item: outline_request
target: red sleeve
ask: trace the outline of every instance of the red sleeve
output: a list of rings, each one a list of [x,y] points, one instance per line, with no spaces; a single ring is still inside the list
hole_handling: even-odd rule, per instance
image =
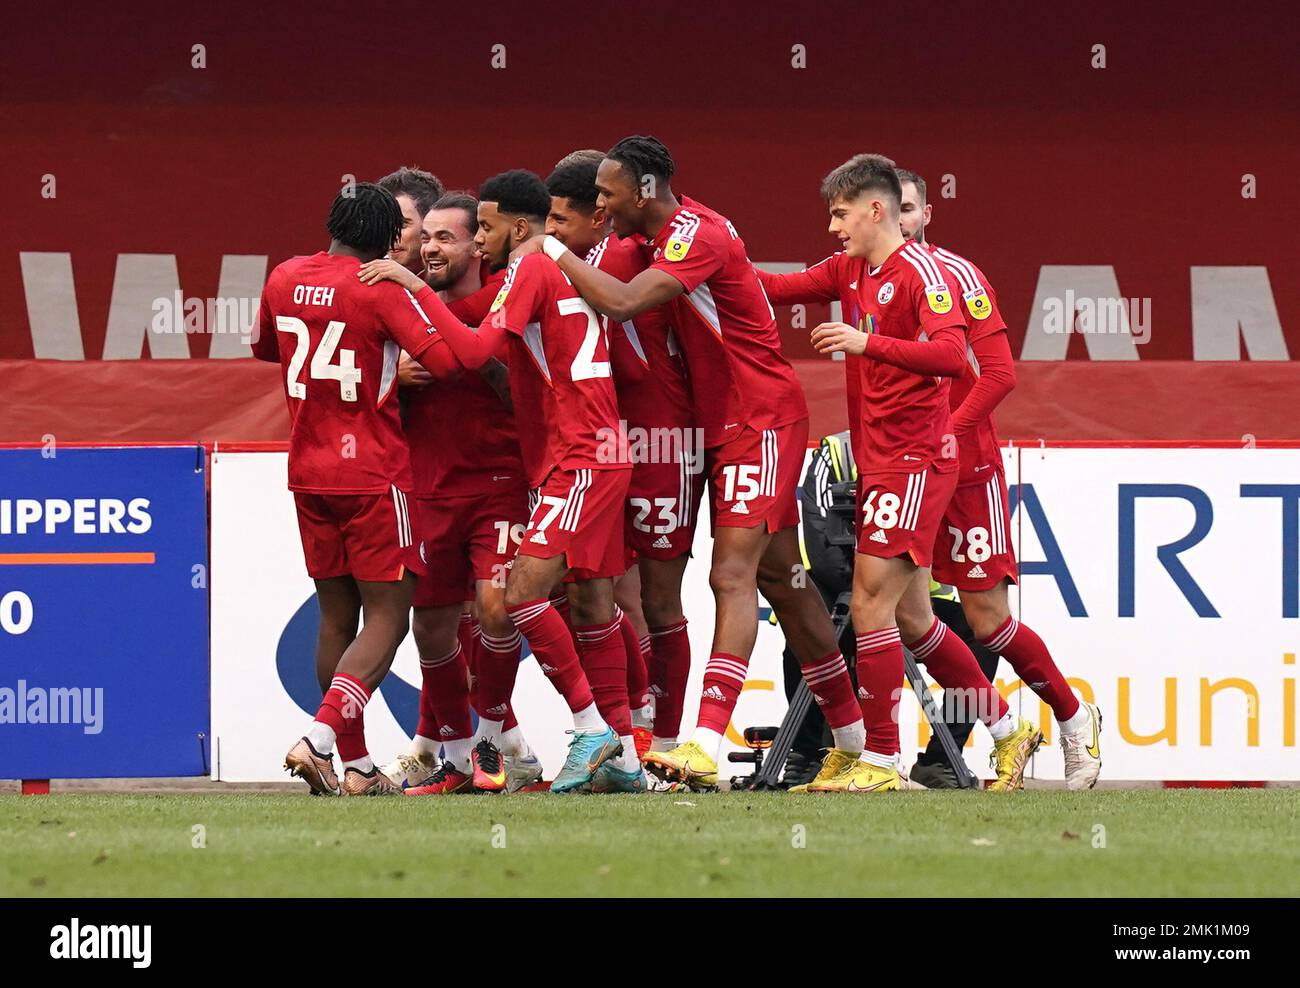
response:
[[[659,258],[651,263],[651,268],[663,271],[672,276],[681,283],[688,294],[719,271],[723,265],[729,245],[722,242],[717,229],[710,226],[701,226],[694,237],[687,239],[669,237],[665,243]]]
[[[778,274],[765,271],[755,266],[755,271],[772,306],[836,301],[839,297],[837,269],[841,255],[836,253],[804,271]]]
[[[276,363],[280,362],[278,338],[275,322],[268,299],[268,289],[264,287],[260,304],[257,333],[251,343],[252,354],[256,359]]]
[[[970,346],[980,368],[978,380],[952,416],[954,433],[960,434],[968,431],[992,414],[998,404],[1015,386],[1014,364],[1006,332],[1001,331],[973,339]]]
[[[404,288],[395,286],[396,290],[385,289],[385,295],[380,313],[383,325],[388,335],[412,357],[433,375],[440,378],[450,376],[461,370],[461,365],[431,322],[428,313],[433,304],[442,305],[433,290],[426,285],[413,295]]]
[[[872,334],[867,336],[864,355],[899,368],[921,374],[951,377],[959,376],[965,367],[965,332],[956,326],[942,326],[925,341],[906,340]]]
[[[470,326],[479,325],[488,315],[492,305],[504,281],[505,271],[501,270],[485,279],[480,289],[461,299],[448,303],[447,308],[453,315],[463,323]]]
[[[514,277],[517,265],[512,265],[490,308],[490,313],[476,330],[466,325],[431,291],[426,307],[433,328],[450,349],[458,366],[470,370],[480,370],[489,360],[503,353],[508,326],[507,302],[515,291]],[[517,313],[522,307],[525,294],[531,294],[529,287],[516,294],[514,308]],[[525,319],[515,330],[520,333],[530,319]]]

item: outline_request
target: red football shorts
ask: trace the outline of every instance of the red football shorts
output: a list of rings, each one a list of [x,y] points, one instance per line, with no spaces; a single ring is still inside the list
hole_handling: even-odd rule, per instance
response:
[[[621,576],[625,571],[625,503],[632,470],[625,466],[612,469],[553,469],[541,486],[531,493],[532,512],[518,550],[519,554],[548,559],[563,555],[574,579],[586,579]]]
[[[421,520],[424,527],[423,545],[426,569],[415,590],[413,607],[434,607],[458,604],[467,599],[467,590],[476,580],[498,580],[503,588],[509,567],[521,540],[528,515],[528,490],[521,483],[511,483],[481,494],[453,497],[419,498]]]
[[[807,451],[809,424],[805,418],[773,429],[755,430],[747,426],[734,438],[722,446],[709,449],[705,457],[712,487],[711,515],[714,527],[757,527],[764,524],[771,533],[799,525],[797,494]]]
[[[690,551],[693,543],[698,509],[705,481],[702,454],[697,453],[694,458],[682,455],[679,462],[642,462],[634,465],[627,497],[627,537],[629,549],[638,557],[660,560],[674,559]]]
[[[858,553],[884,558],[908,555],[918,567],[931,566],[936,535],[944,512],[956,486],[957,474],[955,461],[951,461],[953,468],[942,472],[936,470],[933,464],[919,472],[883,474],[869,477],[860,476],[858,485],[857,548]]]
[[[385,582],[400,580],[407,570],[421,575],[425,569],[420,557],[418,505],[403,492],[394,487],[389,492],[358,495],[295,493],[294,496],[307,571],[312,579],[328,579],[346,575],[362,581]]]
[[[1001,465],[995,465],[986,481],[957,487],[943,516],[934,547],[933,575],[935,579],[966,591],[982,591],[991,589],[1006,579],[1016,583],[1018,573],[1016,561],[1009,539],[1010,519],[1005,478]]]

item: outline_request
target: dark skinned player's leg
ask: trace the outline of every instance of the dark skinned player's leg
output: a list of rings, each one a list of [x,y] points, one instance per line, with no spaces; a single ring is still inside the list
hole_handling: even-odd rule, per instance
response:
[[[364,709],[372,694],[390,668],[396,651],[408,630],[411,599],[416,582],[416,575],[407,571],[400,580],[386,582],[354,581],[361,604],[363,620],[360,631],[343,653],[307,738],[318,752],[327,753],[336,745],[345,769],[353,768],[368,774],[375,769],[367,751],[364,736]],[[332,596],[327,606],[334,608],[337,599]]]
[[[855,758],[862,752],[865,735],[858,700],[836,637],[835,630],[821,594],[813,584],[804,567],[799,549],[797,528],[786,528],[773,535],[760,563],[758,577],[759,589],[773,607],[787,642],[798,660],[802,674],[831,729],[834,747],[843,754]]]
[[[419,655],[421,676],[420,717],[411,752],[430,762],[445,745],[447,759],[457,771],[466,772],[472,727],[469,703],[468,660],[460,640],[461,618],[464,608],[462,602],[439,606],[415,607],[412,616],[412,631]]]
[[[681,589],[689,552],[669,560],[643,559],[638,564],[641,574],[641,606],[650,635],[650,685],[655,697],[653,749],[662,751],[672,748],[677,743],[691,661],[687,622],[683,612]]]
[[[620,631],[627,657],[627,697],[634,727],[646,730],[645,739],[649,740],[648,731],[652,724],[651,697],[648,664],[649,637],[641,602],[641,583],[638,563],[634,562],[614,583],[614,599],[623,616],[620,622]]]
[[[344,652],[356,637],[361,613],[361,599],[355,582],[349,574],[328,579],[315,580],[320,617],[316,650],[316,673],[322,695],[327,691]]]
[[[612,761],[615,766],[629,772],[640,768],[632,733],[627,691],[627,654],[614,601],[614,585],[611,577],[576,580],[567,587],[571,614],[581,662],[602,718],[616,732],[623,743],[623,752]]]
[[[712,759],[716,761],[724,734],[745,681],[748,665],[756,639],[759,610],[757,588],[758,565],[771,539],[765,527],[749,528],[718,526],[715,531],[710,583],[715,599],[716,621],[710,656],[704,677],[697,725],[691,739]]]
[[[505,608],[512,622],[527,640],[542,670],[565,700],[574,716],[575,728],[581,730],[599,730],[606,726],[596,707],[590,686],[582,668],[573,639],[563,619],[550,603],[549,595],[565,576],[567,566],[563,557],[542,558],[520,554],[514,558],[505,589]]]

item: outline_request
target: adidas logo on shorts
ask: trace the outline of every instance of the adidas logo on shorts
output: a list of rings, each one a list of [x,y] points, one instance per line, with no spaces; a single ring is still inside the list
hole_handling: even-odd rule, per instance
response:
[[[439,733],[441,737],[447,738],[456,733],[454,728],[448,725],[443,725],[440,729]]]
[[[557,672],[556,668],[544,662],[539,662],[541,670],[545,675],[550,676]]]
[[[968,572],[967,577],[971,579],[984,579],[987,575],[980,565],[976,563]]]
[[[500,704],[495,706],[488,708],[486,712],[494,717],[504,715],[508,709],[506,704]]]
[[[888,540],[883,530],[877,529],[869,538],[869,540],[878,543],[887,544]]]
[[[716,701],[725,702],[726,696],[717,685],[712,685],[703,691],[702,697]]]
[[[652,544],[652,548],[661,549],[670,549],[672,546],[671,541],[664,534]]]
[[[748,514],[749,510],[743,501],[735,504],[731,509],[731,513],[742,514]]]
[[[538,531],[530,538],[530,542],[543,545],[547,545],[547,540],[543,531]]]

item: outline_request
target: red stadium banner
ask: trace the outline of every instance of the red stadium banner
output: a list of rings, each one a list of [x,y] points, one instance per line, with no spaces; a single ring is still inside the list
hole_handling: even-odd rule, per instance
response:
[[[26,397],[0,418],[0,440],[29,440],[56,429],[79,438],[267,439],[284,434],[274,381],[248,363],[245,336],[267,272],[285,258],[324,247],[324,211],[342,182],[375,178],[406,162],[436,171],[449,186],[474,188],[484,177],[513,166],[545,173],[574,147],[606,147],[629,132],[656,133],[675,153],[678,188],[727,214],[756,262],[791,269],[815,262],[835,248],[817,190],[822,174],[855,151],[882,151],[929,179],[930,239],[977,260],[996,288],[1020,368],[1020,388],[1002,412],[1003,434],[1026,438],[1291,438],[1295,429],[1276,409],[1294,385],[1291,358],[1300,351],[1300,275],[1292,259],[1300,202],[1289,190],[1300,161],[1293,137],[1297,71],[1287,38],[1263,12],[1217,7],[1193,17],[1044,10],[998,19],[983,8],[949,12],[934,26],[888,30],[856,3],[823,3],[817,16],[777,26],[736,3],[686,15],[674,30],[646,31],[636,10],[602,14],[601,43],[587,46],[571,77],[554,71],[554,51],[567,51],[590,10],[563,4],[513,11],[507,21],[454,11],[409,11],[407,56],[395,60],[392,36],[356,31],[354,6],[315,4],[309,24],[248,12],[191,20],[175,8],[83,11],[75,34],[34,18],[9,26],[0,180],[10,192],[0,233],[0,361]],[[811,362],[801,369],[824,429],[836,426],[837,369],[813,359],[807,334],[830,310],[779,312],[788,355]],[[138,39],[131,59],[100,40],[109,27]],[[86,392],[112,387],[111,413]],[[1205,405],[1238,409],[1224,422]],[[58,72],[48,71],[52,45],[61,53]]]

